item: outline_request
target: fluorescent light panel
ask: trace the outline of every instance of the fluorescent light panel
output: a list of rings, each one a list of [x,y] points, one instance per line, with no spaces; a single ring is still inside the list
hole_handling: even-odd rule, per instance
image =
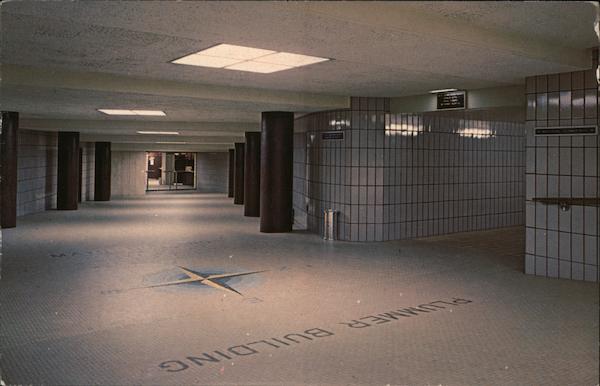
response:
[[[290,69],[294,67],[277,64],[265,63],[261,63],[253,61],[245,61],[226,67],[226,69],[244,71],[248,72],[265,73],[270,73]]]
[[[196,54],[192,54],[179,59],[173,61],[172,63],[188,65],[208,67],[217,68],[222,68],[226,66],[234,64],[240,61],[237,59],[223,58],[207,56]]]
[[[283,52],[279,52],[256,48],[226,44],[220,44],[209,48],[183,57],[172,61],[172,63],[215,68],[223,68],[233,70],[261,73],[271,73],[331,60],[326,58]]]
[[[113,109],[98,109],[98,111],[108,115],[134,115],[131,110]]]
[[[108,115],[127,115],[150,116],[166,116],[165,111],[155,110],[138,110],[116,109],[98,109],[98,111]]]
[[[330,59],[325,58],[303,55],[284,52],[274,53],[275,54],[268,55],[255,59],[256,62],[275,64],[283,65],[292,67],[296,67],[308,65],[325,61]]]
[[[449,88],[447,89],[432,90],[428,92],[434,94],[437,93],[450,92],[454,91],[458,91],[458,89],[454,88]]]
[[[178,144],[199,145],[229,145],[232,143],[228,142],[188,142],[168,141],[157,141],[156,144]]]
[[[166,116],[165,112],[156,110],[132,110],[132,111],[135,115],[144,116]]]
[[[252,60],[267,55],[275,53],[276,51],[254,48],[250,47],[226,44],[220,44],[201,51],[198,54],[209,56],[242,60]]]
[[[173,131],[136,131],[137,134],[156,135],[179,135],[179,132]]]

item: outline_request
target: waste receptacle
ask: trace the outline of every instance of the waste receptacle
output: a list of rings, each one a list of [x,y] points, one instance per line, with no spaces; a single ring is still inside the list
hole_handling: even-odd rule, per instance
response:
[[[337,240],[337,218],[338,212],[332,209],[326,209],[324,212],[323,236],[323,240]]]

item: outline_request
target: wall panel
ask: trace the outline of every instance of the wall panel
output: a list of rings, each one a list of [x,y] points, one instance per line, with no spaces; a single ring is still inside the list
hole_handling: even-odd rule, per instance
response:
[[[229,168],[228,164],[229,160],[229,156],[227,152],[214,152],[204,153],[196,153],[196,190],[200,192],[211,193],[227,193],[228,189],[228,178]]]
[[[134,151],[112,151],[111,158],[111,196],[115,197],[124,196],[129,196],[144,195],[146,186],[146,153]]]
[[[598,125],[598,87],[593,70],[568,73],[545,75],[527,78],[528,118],[526,144],[527,159],[526,176],[526,245],[525,268],[526,273],[549,277],[594,281],[598,281],[598,257],[600,249],[600,209],[596,206],[574,205],[563,211],[559,205],[536,202],[533,198],[597,198],[600,194],[600,140],[598,135],[548,136],[534,136],[535,127]]]
[[[297,218],[305,215],[308,229],[318,233],[322,232],[323,211],[330,208],[338,211],[338,237],[343,240],[358,241],[386,241],[524,224],[524,168],[525,164],[524,127],[523,122],[507,119],[502,120],[496,113],[473,112],[414,114],[389,114],[386,98],[352,98],[351,109],[310,114],[295,120],[294,208]],[[323,132],[342,132],[344,139],[325,139]]]

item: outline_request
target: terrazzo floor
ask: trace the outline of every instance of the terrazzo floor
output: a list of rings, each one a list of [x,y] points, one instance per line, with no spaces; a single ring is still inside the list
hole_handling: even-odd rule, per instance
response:
[[[302,385],[598,385],[599,300],[597,283],[552,279],[523,275],[524,229],[519,227],[395,242],[371,243],[329,242],[302,230],[286,234],[260,234],[258,218],[243,217],[243,208],[222,195],[181,193],[148,195],[143,198],[84,203],[78,211],[49,211],[19,218],[18,228],[3,231],[4,251],[0,284],[0,367],[6,384],[88,385],[155,384]],[[211,276],[256,272],[232,277]]]

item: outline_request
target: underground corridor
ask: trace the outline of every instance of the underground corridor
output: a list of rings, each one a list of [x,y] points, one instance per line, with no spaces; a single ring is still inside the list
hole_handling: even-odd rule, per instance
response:
[[[596,2],[387,2],[49,2],[1,2],[0,261],[0,385],[599,385],[600,140],[598,130],[600,8]]]

